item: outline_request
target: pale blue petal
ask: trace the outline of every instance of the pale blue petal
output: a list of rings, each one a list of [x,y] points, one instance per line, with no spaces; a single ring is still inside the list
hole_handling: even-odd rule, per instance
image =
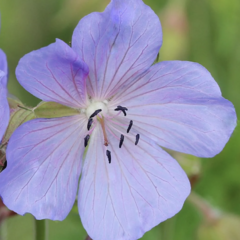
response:
[[[88,67],[68,45],[57,38],[56,42],[45,47],[27,54],[20,60],[16,70],[17,79],[24,88],[31,93],[44,101],[52,101],[75,108],[84,107],[86,104],[87,93],[86,92],[86,77],[88,73]]]
[[[83,140],[86,130],[86,120],[77,116],[53,119],[36,119],[25,123],[18,128],[13,134],[8,145],[7,152],[8,167],[0,174],[0,194],[5,205],[10,209],[21,215],[26,213],[30,213],[34,215],[36,219],[41,219],[62,220],[67,216],[71,209],[75,200],[77,191],[79,177],[81,169],[83,150],[84,152]]]
[[[115,94],[118,89],[127,85],[132,81],[134,77],[145,71],[154,61],[159,51],[162,41],[162,34],[160,22],[157,15],[146,5],[140,0],[112,0],[103,13],[92,13],[83,18],[79,23],[74,32],[72,40],[72,47],[87,64],[89,67],[89,74],[87,83],[88,91],[93,98],[106,99]]]
[[[1,81],[3,85],[3,86],[7,87],[7,82],[8,68],[7,59],[5,54],[0,48],[0,70],[4,72],[5,73],[3,77],[3,74],[0,75],[2,75],[2,79]]]
[[[135,80],[135,83],[124,92],[117,94],[111,102],[113,108],[119,104],[128,108],[128,120],[133,120],[136,131],[147,136],[162,146],[168,148],[178,151],[195,155],[201,157],[212,157],[220,152],[228,141],[236,125],[236,113],[232,103],[222,97],[219,87],[208,71],[203,67],[196,63],[176,61],[163,62],[153,66],[143,77]],[[127,121],[127,119],[122,119],[122,121]]]
[[[0,49],[0,143],[6,130],[8,125],[10,114],[9,103],[8,105],[7,96],[8,93],[7,88],[7,76],[8,72],[7,61],[5,53]]]
[[[104,240],[108,239],[121,240],[135,240],[141,238],[144,233],[160,223],[176,214],[182,207],[184,202],[190,191],[190,185],[187,176],[175,160],[158,146],[154,146],[144,141],[140,141],[137,146],[134,145],[135,137],[125,135],[124,143],[121,149],[118,147],[120,134],[112,127],[106,126],[108,130],[108,136],[109,144],[108,148],[103,147],[103,137],[100,126],[91,136],[90,145],[86,157],[81,178],[78,200],[79,211],[83,225],[92,239],[97,240]],[[106,153],[106,149],[111,151],[112,161],[109,165]]]

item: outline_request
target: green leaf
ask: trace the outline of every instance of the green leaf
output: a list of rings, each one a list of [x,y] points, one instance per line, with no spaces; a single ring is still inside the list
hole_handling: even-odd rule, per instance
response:
[[[58,103],[52,102],[42,102],[34,109],[34,113],[37,118],[55,118],[69,116],[75,115],[79,114],[79,110],[62,105]]]

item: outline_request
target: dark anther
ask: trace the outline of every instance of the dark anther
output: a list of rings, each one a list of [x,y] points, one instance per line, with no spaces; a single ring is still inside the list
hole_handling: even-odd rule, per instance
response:
[[[138,135],[137,133],[136,138],[135,145],[137,145],[139,141],[140,137],[139,133]]]
[[[126,112],[128,109],[125,107],[119,106],[118,105],[116,109],[113,110],[118,111],[122,111],[124,114],[125,117],[127,115]]]
[[[126,111],[129,110],[125,107],[119,106],[116,107],[119,108],[120,108]]]
[[[128,134],[133,124],[133,121],[131,120],[128,127],[127,132]]]
[[[89,131],[93,122],[93,119],[91,118],[89,118],[87,126],[88,131]]]
[[[87,147],[89,139],[90,139],[90,135],[87,135],[84,139],[84,147]]]
[[[99,114],[102,110],[103,109],[99,109],[95,111],[89,118],[92,118],[96,116],[97,114],[98,116],[98,112]]]
[[[111,163],[111,152],[108,150],[106,150],[106,154],[108,158],[109,164]]]
[[[6,159],[2,168],[2,172],[7,166],[7,161]]]
[[[124,136],[125,135],[121,134],[119,146],[119,148],[121,148],[124,140]]]

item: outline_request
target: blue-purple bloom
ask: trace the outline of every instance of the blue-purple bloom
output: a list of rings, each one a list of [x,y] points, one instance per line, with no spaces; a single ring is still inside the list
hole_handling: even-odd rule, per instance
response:
[[[20,61],[16,71],[17,79],[26,90],[44,101],[53,101],[79,110],[79,115],[48,119],[35,119],[25,123],[18,128],[11,137],[7,150],[8,167],[0,174],[0,194],[6,206],[20,214],[31,213],[38,219],[63,220],[69,213],[74,203],[77,191],[79,212],[82,222],[90,237],[96,240],[114,239],[119,240],[134,240],[142,237],[144,233],[163,221],[175,215],[181,208],[190,191],[190,186],[187,176],[176,161],[159,146],[201,157],[212,157],[221,151],[231,135],[236,124],[236,115],[233,105],[221,96],[221,91],[209,72],[197,63],[178,61],[170,61],[158,63],[152,66],[162,44],[161,26],[158,18],[153,11],[140,0],[112,0],[103,13],[91,13],[82,19],[74,31],[72,39],[72,48],[60,40],[48,46],[25,55]],[[79,190],[78,184],[81,173]]]
[[[7,99],[7,93],[8,95],[7,88],[7,77],[8,73],[7,60],[5,53],[0,49],[0,143],[6,130],[8,125],[10,113],[9,105]]]

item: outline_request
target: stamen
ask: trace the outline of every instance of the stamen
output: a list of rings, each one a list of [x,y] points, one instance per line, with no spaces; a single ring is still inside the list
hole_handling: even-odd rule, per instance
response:
[[[88,131],[89,131],[93,122],[93,119],[91,118],[89,118],[87,126]]]
[[[127,132],[128,134],[133,124],[133,121],[131,120],[128,127]]]
[[[106,150],[106,154],[108,158],[109,164],[111,163],[111,152],[108,150]]]
[[[119,106],[116,107],[119,108],[120,110],[120,108],[127,111],[128,109],[125,107],[123,107],[119,105]]]
[[[124,136],[125,135],[121,134],[119,146],[119,148],[121,148],[124,140]]]
[[[136,137],[135,145],[137,145],[139,141],[140,137],[140,134],[137,134]]]
[[[98,119],[101,125],[104,137],[104,145],[107,146],[108,146],[108,141],[106,131],[104,122],[104,118],[100,118]]]
[[[113,110],[118,111],[122,111],[124,114],[125,117],[127,115],[126,112],[128,109],[125,107],[119,106],[118,105],[116,109]]]
[[[99,109],[95,111],[89,118],[92,118],[96,116],[97,114],[98,116],[98,112],[99,114],[102,110],[103,109]]]
[[[90,139],[90,135],[87,135],[84,139],[84,147],[87,147],[89,139]]]

